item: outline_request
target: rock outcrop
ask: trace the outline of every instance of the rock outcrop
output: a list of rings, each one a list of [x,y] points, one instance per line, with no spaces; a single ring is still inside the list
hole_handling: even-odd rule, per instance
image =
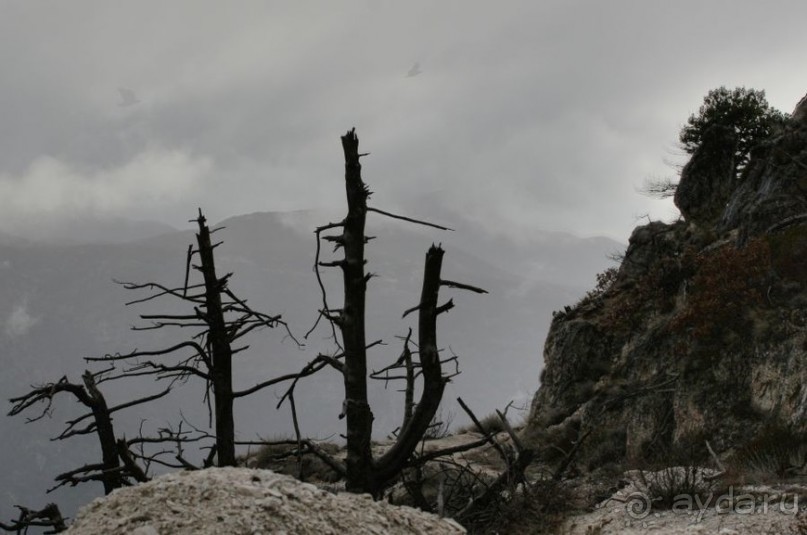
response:
[[[674,202],[682,214],[688,221],[704,225],[713,224],[720,216],[735,186],[736,165],[735,158],[737,147],[737,141],[733,131],[727,127],[716,125],[704,132],[701,144],[681,172],[681,179],[675,193]]]
[[[407,507],[400,507],[375,501],[368,495],[343,494],[335,495],[287,476],[264,470],[229,468],[211,468],[206,470],[172,473],[134,487],[118,489],[108,496],[95,500],[83,508],[67,532],[81,535],[254,534],[285,533],[321,535],[403,533],[456,534],[465,533],[464,529],[453,521]]]
[[[774,428],[802,441],[807,437],[807,114],[797,108],[795,115],[781,131],[755,149],[747,166],[738,173],[734,157],[736,144],[730,131],[712,129],[683,171],[675,200],[684,218],[672,224],[654,222],[634,229],[622,265],[575,306],[555,314],[544,350],[545,368],[539,390],[534,399],[525,435],[549,455],[556,445],[567,451],[578,437],[586,437],[579,457],[582,468],[593,469],[611,461],[659,457],[678,447],[694,445],[705,455],[704,438],[719,452],[729,453],[761,439]]]

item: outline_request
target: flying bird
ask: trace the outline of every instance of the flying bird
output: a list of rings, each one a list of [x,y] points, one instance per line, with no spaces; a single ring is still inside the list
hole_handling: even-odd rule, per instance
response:
[[[140,103],[134,91],[130,89],[121,87],[118,89],[121,99],[117,106],[122,107],[128,107]]]
[[[420,68],[420,64],[416,62],[410,69],[407,74],[406,77],[410,78],[418,75],[422,73],[422,72]]]

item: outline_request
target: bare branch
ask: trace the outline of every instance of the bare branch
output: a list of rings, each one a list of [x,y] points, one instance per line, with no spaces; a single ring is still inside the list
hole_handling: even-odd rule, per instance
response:
[[[139,351],[136,349],[130,353],[122,355],[119,353],[105,355],[102,357],[85,357],[84,360],[89,362],[100,361],[113,361],[124,360],[141,357],[154,356],[160,356],[172,353],[183,348],[189,348],[193,349],[206,360],[208,360],[206,352],[198,343],[191,341],[184,341],[168,348],[150,351]]]
[[[411,313],[420,310],[423,304],[419,304],[407,310],[402,314],[402,319],[404,318]]]
[[[552,479],[556,481],[560,481],[567,469],[574,459],[579,451],[583,443],[593,430],[589,428],[586,432],[579,436],[571,450],[566,455],[554,473]]]
[[[661,179],[646,179],[639,191],[641,194],[658,199],[666,199],[674,196],[677,190],[678,184],[668,177]]]
[[[322,450],[319,446],[309,439],[303,440],[303,444],[307,446],[313,454],[319,458],[342,477],[346,477],[347,473],[346,466]]]
[[[15,506],[20,512],[18,519],[13,520],[11,524],[7,524],[0,522],[0,529],[11,532],[14,531],[18,534],[23,533],[27,533],[29,527],[42,527],[53,528],[52,531],[43,531],[45,535],[53,534],[65,531],[67,528],[63,517],[57,505],[53,503],[49,503],[41,510],[34,510],[18,505]]]
[[[88,464],[83,466],[58,475],[55,479],[59,483],[46,491],[49,493],[62,486],[66,485],[75,486],[83,482],[96,481],[102,481],[108,478],[112,475],[117,475],[123,470],[122,466],[107,469],[103,463]]]
[[[127,446],[125,439],[119,439],[116,443],[119,456],[127,472],[137,481],[142,483],[150,480],[150,479],[139,465],[138,466]]]
[[[443,230],[448,231],[453,231],[453,229],[432,223],[403,216],[394,214],[375,208],[371,207],[367,207],[367,212],[374,212],[392,218],[402,220],[413,223]]]
[[[438,315],[448,311],[454,307],[455,306],[453,300],[454,299],[449,299],[449,301],[439,306],[435,309],[435,313]]]
[[[345,227],[345,219],[341,222],[337,223],[330,223],[327,225],[319,227],[315,230],[316,248],[313,270],[315,274],[320,289],[323,306],[313,325],[304,336],[305,340],[316,329],[322,317],[326,317],[329,321],[331,328],[333,340],[339,349],[343,349],[337,337],[335,321],[326,315],[328,310],[330,310],[330,306],[328,305],[327,294],[319,269],[321,250],[321,243],[320,238],[322,232],[331,228],[340,227]],[[341,242],[344,243],[344,237]]]
[[[458,396],[457,401],[461,407],[471,419],[479,432],[484,436],[486,441],[494,447],[505,462],[506,463],[510,463],[510,458],[500,444],[493,439],[491,434],[484,427],[473,412],[463,400]]]
[[[432,451],[419,455],[413,457],[409,462],[409,466],[420,466],[426,463],[442,457],[447,457],[455,454],[460,453],[483,446],[489,442],[487,435],[485,438],[451,447]]]
[[[445,286],[447,287],[466,290],[481,294],[485,294],[489,293],[486,290],[473,286],[466,284],[443,279],[440,282],[441,286]]]
[[[501,422],[511,439],[518,452],[521,452],[525,450],[525,448],[520,440],[520,439],[513,429],[504,413],[498,410],[495,411]]]
[[[152,401],[163,397],[171,391],[171,387],[167,387],[164,391],[153,395],[123,403],[112,408],[107,411],[111,414],[120,410]]]
[[[60,392],[68,392],[72,394],[83,404],[88,407],[92,407],[92,402],[88,394],[81,385],[74,384],[69,382],[65,375],[57,383],[50,383],[42,386],[34,387],[32,391],[22,396],[11,398],[10,402],[14,404],[8,415],[13,416],[40,402],[46,402],[46,406],[39,416],[27,419],[28,422],[34,422],[50,414],[50,409],[53,397]]]
[[[131,290],[147,289],[152,290],[156,289],[160,291],[144,298],[135,300],[125,303],[126,306],[151,301],[165,295],[171,295],[179,298],[183,300],[203,304],[204,302],[204,294],[198,295],[187,295],[187,290],[192,289],[200,289],[205,286],[202,284],[197,284],[180,288],[169,288],[157,283],[149,283],[141,284],[128,282],[124,282],[115,280],[114,282],[123,285],[124,289]]]

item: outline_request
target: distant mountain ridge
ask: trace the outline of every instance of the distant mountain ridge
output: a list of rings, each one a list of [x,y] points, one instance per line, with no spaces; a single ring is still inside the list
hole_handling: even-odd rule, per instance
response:
[[[121,217],[108,217],[100,218],[78,216],[53,218],[45,216],[32,221],[14,224],[7,224],[5,232],[0,231],[0,243],[4,243],[4,235],[14,239],[37,243],[78,245],[93,243],[127,243],[177,231],[174,227],[161,222],[133,220]]]

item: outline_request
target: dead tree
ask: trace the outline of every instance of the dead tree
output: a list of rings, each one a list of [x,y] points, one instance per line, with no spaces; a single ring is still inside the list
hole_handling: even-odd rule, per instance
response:
[[[501,445],[494,440],[463,400],[459,397],[457,401],[470,417],[479,432],[483,434],[494,448],[500,453],[506,467],[492,483],[484,485],[485,489],[480,495],[472,497],[464,508],[456,513],[455,518],[461,521],[466,521],[487,508],[493,503],[501,500],[504,493],[513,497],[518,485],[523,484],[525,488],[529,485],[524,473],[535,457],[535,450],[525,447],[503,412],[495,410],[515,449],[515,456],[508,455]]]
[[[113,407],[109,407],[104,396],[98,387],[98,383],[106,378],[101,376],[111,371],[109,369],[94,373],[87,371],[82,375],[83,384],[72,383],[64,376],[57,382],[35,387],[25,395],[9,399],[13,406],[8,416],[17,415],[35,405],[45,403],[44,407],[39,415],[28,419],[29,422],[36,421],[50,414],[54,397],[59,393],[65,392],[73,395],[79,403],[90,409],[89,413],[68,421],[65,430],[54,439],[61,440],[78,435],[96,434],[100,443],[102,458],[101,463],[92,463],[56,476],[57,485],[50,490],[66,484],[74,485],[88,481],[102,481],[106,495],[117,488],[130,483],[131,480],[141,481],[146,477],[136,464],[126,462],[126,457],[118,447],[113,424],[112,414],[123,409],[146,403],[165,396],[170,390],[117,405]]]
[[[398,477],[407,464],[438,409],[448,377],[443,372],[436,337],[437,317],[454,306],[453,301],[438,305],[439,288],[443,286],[485,292],[478,288],[441,279],[443,248],[432,245],[426,255],[422,291],[419,303],[403,315],[416,311],[419,315],[418,328],[419,365],[423,386],[419,401],[414,405],[407,399],[406,420],[393,446],[378,458],[374,458],[371,449],[373,414],[368,402],[367,385],[368,377],[367,350],[372,344],[367,343],[365,329],[365,298],[367,283],[373,275],[365,272],[365,245],[371,238],[365,235],[366,214],[370,212],[446,230],[450,229],[368,207],[367,200],[371,193],[362,180],[360,158],[358,139],[354,128],[342,137],[345,165],[345,181],[348,213],[342,221],[317,228],[317,256],[315,267],[323,294],[322,316],[331,323],[337,343],[336,328],[340,331],[342,352],[333,358],[339,362],[331,365],[342,373],[344,382],[343,416],[346,420],[347,457],[343,470],[348,491],[370,493],[378,498],[386,486]],[[319,272],[319,267],[339,267],[343,273],[344,305],[337,309],[329,307]],[[319,262],[320,240],[321,236],[345,251],[342,259],[330,262]],[[323,231],[341,228],[341,234],[322,236]]]
[[[279,315],[271,316],[254,310],[227,287],[232,272],[220,277],[216,271],[214,251],[220,244],[211,242],[211,234],[220,229],[210,230],[203,215],[199,209],[196,250],[190,245],[187,254],[184,286],[169,287],[153,282],[143,284],[123,283],[126,289],[137,290],[148,289],[154,293],[144,298],[131,301],[127,305],[146,302],[165,296],[176,298],[192,306],[194,312],[185,314],[144,314],[141,318],[152,322],[150,326],[134,328],[138,330],[150,330],[168,327],[195,328],[199,331],[188,340],[167,348],[150,351],[135,351],[125,354],[106,355],[99,358],[87,358],[86,361],[122,361],[130,364],[121,377],[151,375],[173,381],[197,376],[206,382],[208,404],[213,403],[212,413],[215,427],[215,452],[218,466],[234,466],[236,462],[233,407],[235,399],[250,394],[277,382],[273,379],[242,391],[234,390],[232,380],[232,357],[249,346],[234,347],[234,343],[253,330],[265,327],[283,326],[291,339],[297,342]],[[203,282],[189,285],[191,267],[202,274]],[[173,363],[151,359],[177,354],[188,352]],[[171,441],[179,437],[165,436],[161,440]],[[193,258],[198,255],[200,264],[192,264]]]
[[[10,532],[14,531],[18,534],[27,533],[29,528],[33,527],[52,528],[51,530],[43,531],[43,535],[56,534],[67,530],[66,524],[57,505],[52,502],[40,510],[33,510],[19,505],[15,506],[20,512],[17,519],[8,524],[0,522],[0,529]]]

